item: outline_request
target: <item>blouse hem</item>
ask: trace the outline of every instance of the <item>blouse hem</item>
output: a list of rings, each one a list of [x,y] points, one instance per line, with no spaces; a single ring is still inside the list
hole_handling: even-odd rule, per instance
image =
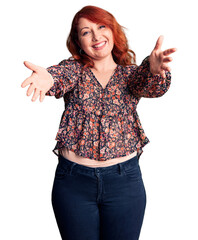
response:
[[[140,157],[144,151],[143,150],[144,146],[148,144],[150,142],[148,138],[146,138],[145,142],[142,143],[141,147],[135,147],[134,151],[130,153],[129,154],[129,155],[133,153],[135,151],[137,151],[137,157],[139,161]],[[58,147],[57,144],[58,146],[58,141],[55,147],[52,151],[58,158],[59,154],[59,150],[63,148],[64,147],[68,148],[67,149],[72,151],[78,155],[83,157],[87,158],[87,156],[79,155],[79,152],[74,150],[74,149],[71,148],[70,150],[67,146],[63,145],[63,147]],[[103,161],[107,161],[110,159],[103,160],[91,159],[90,160]],[[125,156],[120,156],[117,158],[121,157],[124,157],[128,155],[123,155]]]

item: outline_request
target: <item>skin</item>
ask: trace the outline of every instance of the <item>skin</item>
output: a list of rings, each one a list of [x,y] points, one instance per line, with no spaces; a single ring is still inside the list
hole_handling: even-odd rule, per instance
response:
[[[114,46],[113,34],[110,28],[107,27],[103,24],[97,24],[90,21],[84,18],[80,18],[79,20],[78,27],[78,37],[79,45],[84,51],[84,52],[92,58],[94,62],[94,69],[100,72],[105,72],[110,69],[114,68],[117,64],[114,61],[112,55],[113,46]],[[104,44],[103,46],[98,48],[93,47],[101,43],[101,44],[105,43]]]
[[[161,50],[162,45],[164,38],[163,36],[160,36],[158,39],[154,48],[150,55],[149,59],[150,63],[150,69],[151,73],[155,74],[159,74],[160,75],[164,78],[166,77],[165,72],[166,71],[171,71],[171,69],[168,64],[168,63],[172,61],[172,57],[169,57],[169,55],[177,51],[177,49],[175,48],[171,48],[164,51]]]
[[[113,61],[112,50],[114,45],[113,36],[111,29],[106,26],[102,24],[98,24],[91,22],[84,18],[80,18],[78,26],[78,42],[81,49],[93,59],[94,63],[94,70],[101,74],[107,73],[109,71],[115,68],[117,64]],[[31,76],[26,79],[21,85],[22,89],[23,88],[30,85],[27,91],[27,96],[29,96],[34,92],[32,99],[33,103],[40,95],[40,103],[45,99],[45,94],[53,85],[54,81],[52,77],[45,68],[36,65],[27,61],[24,61],[24,65],[28,68],[33,71]],[[164,78],[166,77],[165,72],[171,70],[168,64],[173,60],[169,55],[173,53],[178,49],[172,48],[162,51],[161,49],[164,37],[160,36],[157,40],[156,44],[154,48],[149,57],[150,67],[151,73],[160,75]],[[98,45],[97,44],[101,44],[99,48],[93,47]]]

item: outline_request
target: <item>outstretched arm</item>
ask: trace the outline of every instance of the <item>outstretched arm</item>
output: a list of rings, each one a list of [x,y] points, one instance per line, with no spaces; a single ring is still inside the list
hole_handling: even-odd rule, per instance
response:
[[[46,68],[46,69],[26,61],[24,62],[25,66],[32,70],[33,72],[31,76],[24,81],[20,86],[25,87],[30,84],[30,86],[27,91],[27,96],[31,95],[34,90],[34,94],[32,100],[33,101],[35,101],[38,97],[40,94],[40,101],[42,102],[45,96],[56,96],[54,97],[59,98],[61,97],[66,93],[70,91],[74,88],[77,83],[77,80],[80,74],[81,69],[81,65],[75,61],[70,59],[66,60],[62,60],[59,64]]]
[[[133,95],[139,98],[144,97],[150,98],[159,97],[163,95],[169,88],[171,83],[171,77],[170,68],[168,65],[169,62],[172,61],[172,57],[167,56],[176,51],[176,48],[173,48],[162,51],[161,48],[163,40],[163,36],[160,36],[157,41],[155,47],[149,56],[144,59],[140,66],[130,66],[130,73],[128,77],[128,84],[129,88]]]

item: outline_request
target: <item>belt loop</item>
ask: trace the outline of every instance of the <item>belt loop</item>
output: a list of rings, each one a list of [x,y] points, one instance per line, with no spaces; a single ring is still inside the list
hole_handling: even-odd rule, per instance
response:
[[[125,172],[123,167],[121,163],[118,163],[119,169],[119,174],[121,175],[125,175]]]
[[[77,163],[73,162],[70,169],[69,174],[70,176],[72,174],[72,170],[73,168],[76,164]]]

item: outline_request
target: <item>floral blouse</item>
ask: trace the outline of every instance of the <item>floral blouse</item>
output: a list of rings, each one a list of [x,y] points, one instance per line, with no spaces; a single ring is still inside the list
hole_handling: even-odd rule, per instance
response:
[[[148,56],[146,57],[140,66],[132,65],[125,66],[117,65],[105,89],[96,78],[90,68],[83,69],[83,65],[72,58],[63,60],[58,64],[47,68],[47,70],[52,76],[54,80],[54,84],[46,94],[48,96],[55,96],[57,99],[63,97],[65,104],[65,109],[62,115],[58,132],[55,139],[58,141],[53,151],[57,156],[60,149],[65,147],[79,155],[92,160],[105,161],[109,159],[123,157],[137,151],[138,159],[143,151],[142,149],[149,141],[142,127],[136,108],[141,97],[152,98],[161,96],[166,93],[170,86],[171,80],[171,73],[166,71],[166,79],[158,75],[153,75],[150,71]]]

